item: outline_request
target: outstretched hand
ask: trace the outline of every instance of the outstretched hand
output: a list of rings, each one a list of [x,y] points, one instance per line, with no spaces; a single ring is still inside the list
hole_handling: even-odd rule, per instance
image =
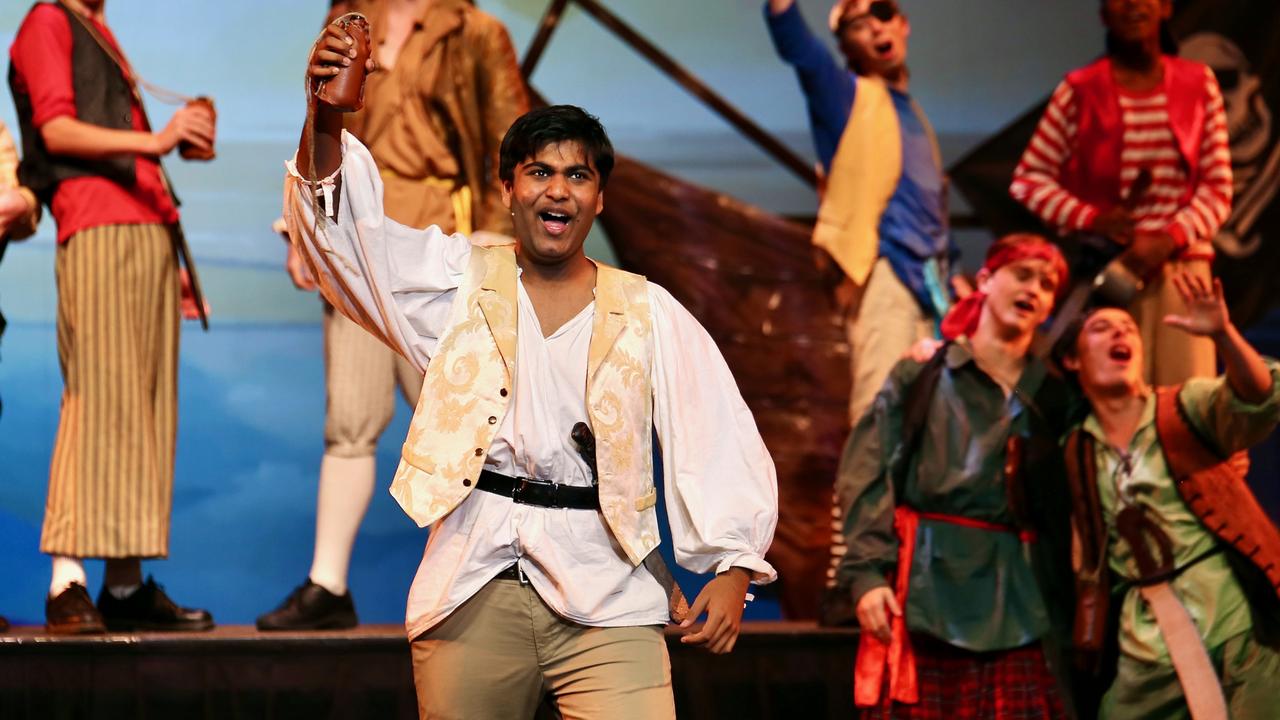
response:
[[[1187,273],[1180,273],[1172,277],[1172,282],[1186,305],[1186,314],[1172,314],[1165,316],[1164,321],[1167,325],[1179,328],[1193,335],[1208,337],[1216,337],[1225,332],[1231,325],[1228,308],[1220,279],[1214,278],[1211,284],[1206,280]]]
[[[719,574],[706,585],[693,602],[687,617],[679,626],[683,629],[691,629],[696,619],[705,611],[708,617],[702,627],[695,632],[689,632],[680,639],[683,644],[701,646],[716,654],[723,654],[732,651],[738,637],[750,575],[746,569],[733,567],[727,571]]]

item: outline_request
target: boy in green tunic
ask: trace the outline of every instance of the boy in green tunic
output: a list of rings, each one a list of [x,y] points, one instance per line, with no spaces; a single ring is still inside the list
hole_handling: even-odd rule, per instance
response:
[[[1068,439],[1066,457],[1072,485],[1077,585],[1086,601],[1078,618],[1076,638],[1098,650],[1118,642],[1119,657],[1114,680],[1101,703],[1102,718],[1271,718],[1280,713],[1280,655],[1275,650],[1280,622],[1280,535],[1244,485],[1245,449],[1265,439],[1280,421],[1280,364],[1261,358],[1231,323],[1220,285],[1185,274],[1174,280],[1187,306],[1187,315],[1165,317],[1165,323],[1213,341],[1226,374],[1213,379],[1193,379],[1178,387],[1152,389],[1143,381],[1144,349],[1135,321],[1125,310],[1097,309],[1084,318],[1079,335],[1067,346],[1063,365],[1076,375],[1093,411]],[[1118,603],[1118,628],[1108,620],[1107,602]]]

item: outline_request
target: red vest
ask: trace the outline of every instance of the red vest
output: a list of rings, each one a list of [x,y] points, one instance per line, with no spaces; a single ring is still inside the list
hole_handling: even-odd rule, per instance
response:
[[[1078,110],[1076,139],[1061,177],[1062,187],[1103,212],[1120,202],[1120,174],[1124,125],[1119,100],[1119,90],[1112,76],[1110,58],[1105,57],[1089,65],[1071,72],[1065,78],[1074,93]],[[1177,201],[1180,206],[1188,205],[1199,180],[1200,151],[1206,118],[1205,109],[1207,98],[1205,65],[1165,54],[1162,89],[1167,98],[1170,126],[1188,175],[1187,194]]]

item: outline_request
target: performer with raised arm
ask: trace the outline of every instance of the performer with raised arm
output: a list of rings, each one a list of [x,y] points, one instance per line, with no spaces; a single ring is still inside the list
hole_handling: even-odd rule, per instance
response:
[[[214,119],[205,105],[194,104],[178,109],[162,131],[151,131],[130,68],[104,19],[104,0],[65,0],[36,4],[22,22],[11,48],[10,84],[20,124],[24,150],[19,176],[50,209],[57,224],[58,347],[64,386],[40,549],[53,557],[53,575],[46,607],[46,627],[53,633],[92,633],[109,629],[204,630],[214,625],[208,612],[178,607],[150,577],[143,583],[141,559],[167,557],[176,441],[179,316],[196,317],[197,307],[189,298],[189,277],[179,273],[176,202],[158,161],[182,142],[209,154],[215,139]],[[106,558],[104,585],[95,606],[87,590],[83,558]]]
[[[285,185],[285,214],[291,236],[331,303],[421,369],[427,376],[391,490],[409,516],[433,529],[408,597],[407,626],[422,717],[529,718],[548,690],[566,717],[673,718],[674,704],[662,626],[682,609],[660,558],[651,440],[655,427],[663,456],[666,504],[678,561],[692,571],[717,573],[688,608],[683,642],[727,653],[735,643],[748,582],[772,582],[775,570],[763,559],[777,521],[776,481],[772,462],[721,355],[706,332],[666,291],[636,276],[587,259],[582,244],[602,204],[614,154],[599,122],[574,106],[555,106],[528,113],[515,122],[501,144],[499,175],[515,231],[515,244],[408,228],[386,217],[381,171],[363,144],[342,129],[342,115],[312,97],[312,112]],[[309,77],[323,82],[356,55],[349,35],[331,24],[310,57]],[[705,610],[708,621],[695,631],[692,621]]]
[[[767,0],[765,18],[779,56],[795,68],[807,102],[814,143],[826,179],[813,239],[819,264],[833,284],[837,306],[845,312],[852,355],[851,422],[856,422],[877,394],[893,366],[917,339],[936,336],[937,326],[949,307],[946,285],[954,249],[948,230],[943,170],[935,136],[922,110],[908,93],[907,44],[911,25],[894,0],[839,0],[832,9],[828,23],[844,56],[839,62],[810,31],[794,0]]]
[[[905,358],[895,366],[879,396],[851,433],[840,467],[838,488],[852,502],[845,526],[847,551],[838,570],[838,589],[852,597],[862,632],[854,680],[855,700],[864,718],[1064,718],[1063,696],[1041,645],[1058,613],[1050,613],[1056,587],[1069,587],[1069,548],[1041,544],[1035,532],[1047,524],[1065,523],[1064,505],[1050,494],[1066,484],[1050,482],[1062,465],[1056,438],[1067,425],[1068,391],[1029,350],[1036,327],[1048,317],[1067,278],[1066,265],[1056,246],[1038,235],[1009,235],[994,243],[977,278],[977,291],[954,307],[942,325],[949,340],[927,363]]]
[[[824,177],[813,241],[815,258],[843,316],[851,353],[850,423],[856,423],[878,393],[896,362],[916,340],[936,336],[938,324],[949,306],[947,278],[955,250],[947,226],[945,182],[936,138],[923,112],[908,93],[907,44],[911,25],[894,0],[838,0],[830,11],[829,24],[843,56],[839,60],[811,33],[794,0],[767,0],[765,18],[779,56],[795,68],[807,103],[814,143]],[[821,612],[823,623],[842,624],[853,621],[844,597],[833,594],[834,568],[844,552],[841,524],[849,499],[837,496],[833,510],[831,566]]]
[[[511,234],[510,216],[503,208],[497,171],[498,149],[506,129],[529,105],[508,33],[498,20],[474,8],[468,0],[356,0],[337,4],[333,17],[350,10],[367,16],[372,30],[373,56],[380,70],[368,78],[362,111],[346,116],[346,129],[363,142],[377,162],[384,189],[384,206],[387,216],[408,227],[438,226],[443,232],[470,234],[474,229]],[[318,484],[314,554],[307,580],[293,591],[278,608],[257,618],[262,630],[294,630],[353,627],[357,623],[355,604],[346,584],[355,539],[376,487],[376,442],[394,416],[396,385],[412,406],[421,393],[422,371],[326,303],[324,325],[326,386],[325,447]],[[298,289],[315,291],[316,286],[297,250],[290,245],[285,266]]]
[[[1067,338],[1064,365],[1076,375],[1093,411],[1067,439],[1065,451],[1071,486],[1080,609],[1074,634],[1082,648],[1111,661],[1103,676],[1115,675],[1100,707],[1103,718],[1267,718],[1280,710],[1280,535],[1245,483],[1248,447],[1264,440],[1280,421],[1280,364],[1260,357],[1231,323],[1220,283],[1188,273],[1169,278],[1187,312],[1164,319],[1171,329],[1211,341],[1225,368],[1225,375],[1152,388],[1143,378],[1145,344],[1135,319],[1123,310],[1104,307],[1084,317],[1078,335]]]
[[[1049,226],[1063,233],[1086,231],[1101,234],[1124,246],[1123,263],[1144,284],[1129,308],[1140,329],[1147,350],[1145,376],[1150,383],[1173,384],[1195,376],[1213,376],[1216,371],[1212,342],[1168,327],[1162,322],[1165,314],[1183,312],[1182,300],[1169,278],[1186,271],[1208,282],[1214,252],[1212,239],[1231,212],[1232,178],[1224,105],[1216,79],[1208,66],[1176,57],[1177,48],[1168,30],[1172,0],[1101,0],[1101,16],[1107,31],[1107,54],[1102,59],[1068,74],[1055,90],[1034,135],[1014,173],[1010,193]]]

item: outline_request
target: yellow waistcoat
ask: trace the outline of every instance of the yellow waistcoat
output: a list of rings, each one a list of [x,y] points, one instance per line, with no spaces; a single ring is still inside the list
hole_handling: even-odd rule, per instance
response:
[[[864,285],[878,256],[879,237],[878,228],[881,217],[898,184],[902,170],[902,149],[900,125],[889,89],[880,77],[859,75],[850,117],[833,158],[812,238],[814,244],[826,250],[850,278],[859,285]],[[923,113],[912,100],[913,110],[921,122],[931,142],[935,163],[941,169],[940,155],[935,135]]]
[[[436,522],[460,504],[474,488],[488,451],[512,397],[517,358],[517,268],[513,245],[474,248],[451,311],[449,324],[425,373],[425,380],[390,491],[405,511],[420,527]],[[613,534],[633,565],[638,565],[659,543],[652,461],[652,386],[653,339],[646,278],[597,263],[595,313],[589,350],[586,386],[587,417],[597,440],[597,463],[602,512]]]

